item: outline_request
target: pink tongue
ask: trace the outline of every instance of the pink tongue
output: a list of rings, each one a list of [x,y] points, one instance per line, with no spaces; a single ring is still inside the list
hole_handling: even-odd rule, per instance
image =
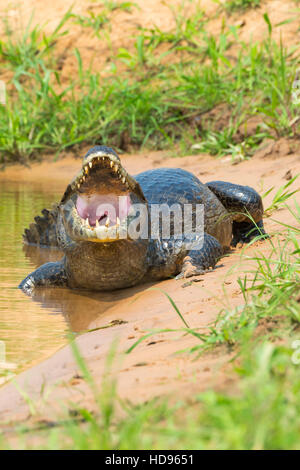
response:
[[[77,196],[76,208],[79,215],[82,219],[88,219],[90,226],[96,226],[96,220],[98,220],[100,225],[104,225],[108,216],[110,220],[110,226],[116,225],[116,219],[118,216],[120,220],[124,219],[128,214],[130,207],[130,199],[129,195],[125,196],[107,195],[98,195],[86,196]]]

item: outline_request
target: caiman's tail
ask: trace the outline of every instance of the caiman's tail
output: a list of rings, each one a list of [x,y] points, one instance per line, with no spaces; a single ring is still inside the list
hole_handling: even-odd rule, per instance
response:
[[[58,212],[58,205],[56,204],[50,209],[52,210],[44,209],[42,211],[42,216],[38,216],[34,218],[35,223],[31,223],[28,229],[25,229],[23,236],[23,239],[26,244],[35,245],[46,247],[58,247],[57,233],[56,229]]]

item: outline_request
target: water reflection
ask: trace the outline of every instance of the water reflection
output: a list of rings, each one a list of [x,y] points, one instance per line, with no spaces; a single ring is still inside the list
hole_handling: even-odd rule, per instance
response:
[[[55,288],[44,288],[37,289],[31,294],[30,298],[34,301],[40,304],[43,308],[62,313],[71,331],[76,332],[84,331],[90,328],[96,328],[98,325],[97,320],[102,321],[102,317],[104,312],[112,307],[122,300],[133,296],[135,293],[146,287],[138,286],[133,288],[110,292],[96,292],[77,289]],[[56,249],[51,249],[39,248],[32,246],[24,245],[23,249],[25,256],[36,269],[40,265],[49,261],[57,261],[62,258],[63,253]]]
[[[85,331],[103,325],[103,314],[108,310],[112,308],[121,301],[132,297],[136,293],[146,288],[139,286],[134,288],[111,292],[94,292],[83,290],[75,290],[60,288],[36,289],[32,297],[32,300],[39,303],[43,308],[61,311],[71,331],[76,332]]]
[[[0,181],[0,195],[1,199],[0,212],[0,339],[5,345],[6,355],[5,361],[18,365],[19,369],[23,369],[45,358],[50,355],[66,343],[69,329],[77,332],[97,326],[97,321],[103,321],[103,313],[121,301],[130,297],[142,287],[109,293],[99,293],[61,289],[40,289],[35,292],[33,298],[27,296],[21,291],[17,287],[21,280],[32,271],[45,262],[59,260],[63,254],[58,250],[38,249],[34,247],[24,246],[22,242],[22,234],[25,228],[33,221],[33,217],[38,214],[44,207],[50,207],[52,203],[60,199],[64,186],[54,188],[48,185],[36,185],[20,183],[13,183]]]
[[[34,246],[27,245],[23,244],[23,252],[25,257],[34,268],[41,266],[41,265],[50,261],[52,262],[60,260],[63,256],[63,252],[59,250],[54,248],[50,249],[41,248],[41,249]]]
[[[57,190],[50,187],[34,186],[22,183],[11,183],[0,181],[0,288],[0,340],[5,346],[5,362],[16,364],[21,369],[33,364],[49,355],[65,343],[68,327],[61,313],[56,308],[45,311],[37,304],[23,294],[17,287],[19,283],[35,266],[30,259],[24,256],[22,238],[23,229],[31,222],[33,217],[44,207],[49,205],[59,197]],[[1,367],[0,374],[3,370]]]

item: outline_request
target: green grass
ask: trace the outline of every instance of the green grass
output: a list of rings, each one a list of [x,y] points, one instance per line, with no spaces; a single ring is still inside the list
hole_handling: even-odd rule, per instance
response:
[[[121,2],[114,0],[103,0],[102,3],[104,7],[107,11],[112,12],[119,9],[124,11],[131,12],[132,10],[132,8],[138,8],[138,5],[134,2],[127,1],[125,2]]]
[[[76,23],[80,25],[84,28],[91,28],[95,31],[95,35],[99,37],[100,37],[101,30],[104,25],[108,23],[109,23],[109,19],[106,13],[104,12],[97,14],[96,15],[93,11],[89,11],[87,16],[85,15],[73,15],[74,21]]]
[[[100,39],[102,39],[102,34],[104,26],[110,23],[111,13],[117,10],[121,10],[126,11],[130,13],[134,7],[137,8],[139,7],[133,2],[121,2],[106,0],[102,2],[102,9],[100,13],[94,13],[93,8],[91,4],[88,10],[87,15],[83,15],[73,14],[71,15],[74,20],[74,22],[80,25],[84,28],[90,28],[94,30],[96,36]],[[101,6],[99,3],[94,7],[97,7]]]
[[[272,27],[266,14],[266,39],[260,43],[246,43],[240,40],[238,28],[224,25],[222,33],[216,37],[209,33],[209,21],[199,8],[192,18],[187,18],[179,11],[174,30],[165,33],[156,27],[140,30],[133,49],[121,49],[111,56],[111,72],[103,76],[93,71],[93,66],[84,70],[79,50],[74,50],[78,66],[77,73],[66,82],[62,82],[62,71],[56,65],[59,61],[55,53],[55,43],[64,32],[62,28],[75,16],[69,10],[51,36],[47,37],[29,23],[23,36],[16,39],[8,34],[1,42],[0,62],[13,71],[12,86],[8,93],[6,106],[0,106],[0,159],[1,163],[19,161],[24,162],[41,157],[48,152],[59,152],[67,148],[80,149],[80,144],[109,144],[122,151],[146,147],[157,149],[179,149],[180,153],[208,152],[217,156],[229,154],[234,161],[249,158],[265,137],[298,136],[297,107],[292,101],[293,84],[298,63],[295,51],[286,49],[282,43],[278,44],[272,39]],[[92,27],[98,32],[102,16],[92,14],[81,18],[83,27]],[[255,115],[259,120],[256,130],[247,131],[247,121]],[[222,105],[220,116],[211,114]],[[126,68],[120,75],[119,68],[122,62]],[[231,48],[234,43],[236,50],[232,59]]]
[[[110,450],[164,449],[295,449],[299,447],[300,438],[299,415],[300,407],[299,394],[300,386],[299,365],[295,359],[295,351],[291,344],[277,345],[263,338],[254,344],[244,344],[239,356],[233,363],[232,378],[235,382],[234,393],[223,393],[210,390],[190,398],[188,403],[180,401],[173,405],[168,404],[167,399],[155,399],[138,406],[119,399],[116,393],[116,382],[105,377],[100,391],[96,390],[92,379],[78,351],[75,354],[84,377],[91,386],[97,406],[93,411],[70,403],[72,412],[52,420],[49,428],[43,424],[36,430],[24,427],[18,429],[19,444],[13,448],[72,449],[76,450],[93,449]],[[39,437],[40,445],[30,445],[30,437]],[[3,436],[1,448],[9,448]],[[119,411],[122,407],[122,419]]]
[[[299,191],[299,189],[289,192],[288,188],[294,183],[299,176],[299,173],[292,178],[284,185],[279,188],[276,192],[271,203],[268,207],[264,209],[264,217],[268,217],[273,214],[272,213],[278,209],[290,198]],[[264,198],[274,190],[274,186],[264,193],[262,197]],[[294,217],[297,219],[297,216]],[[296,230],[296,228],[293,229]]]
[[[230,13],[234,12],[239,11],[239,12],[244,11],[250,8],[256,8],[260,6],[261,6],[261,0],[227,0],[223,3],[219,2],[217,2],[221,4],[224,9]]]
[[[13,34],[13,30],[10,26],[8,22],[4,20],[5,38],[0,40],[0,59],[2,66],[13,70],[15,77],[19,77],[26,71],[39,65],[50,66],[54,65],[52,53],[58,39],[67,34],[67,30],[62,30],[65,25],[72,16],[71,11],[68,10],[52,33],[47,36],[43,31],[43,26],[36,26],[32,28],[32,23],[35,16],[32,14],[25,28],[23,33],[17,33]]]

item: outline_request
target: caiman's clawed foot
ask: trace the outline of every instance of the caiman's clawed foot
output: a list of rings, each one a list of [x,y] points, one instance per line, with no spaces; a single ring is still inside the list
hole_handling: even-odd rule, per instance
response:
[[[198,249],[194,249],[190,250],[186,257],[184,258],[182,266],[181,271],[176,277],[176,279],[188,278],[194,276],[203,274],[209,270],[209,268],[214,268],[217,262],[223,254],[223,249],[219,242],[211,235],[205,234],[203,238],[203,242],[202,247]]]

